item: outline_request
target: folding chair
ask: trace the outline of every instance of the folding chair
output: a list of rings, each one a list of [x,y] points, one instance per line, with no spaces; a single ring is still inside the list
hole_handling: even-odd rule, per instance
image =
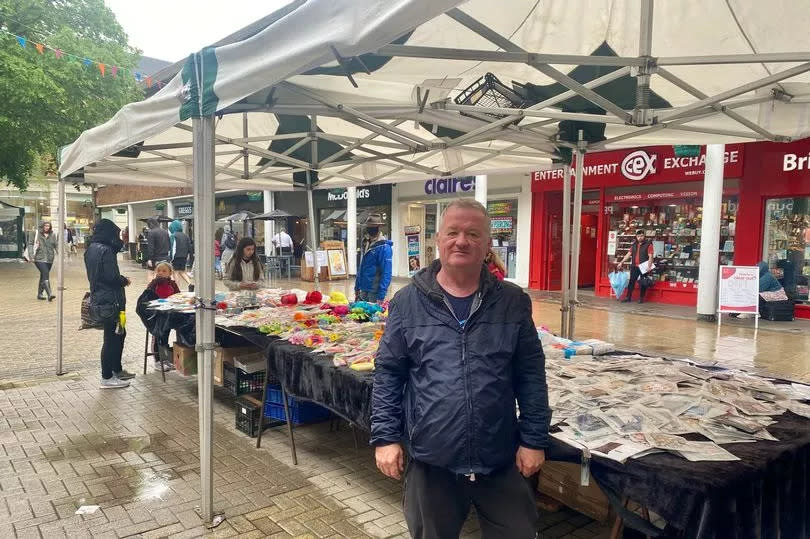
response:
[[[149,357],[159,357],[159,352],[150,352],[150,338],[151,334],[147,331],[145,344],[143,366],[143,374],[145,375],[147,371],[147,361]],[[157,349],[156,337],[152,336],[153,342],[153,349]],[[165,372],[163,369],[161,363],[161,372],[163,381],[165,384]]]

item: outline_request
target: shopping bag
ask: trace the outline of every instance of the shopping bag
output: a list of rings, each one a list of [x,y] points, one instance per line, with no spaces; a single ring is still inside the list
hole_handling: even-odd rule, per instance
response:
[[[639,280],[640,286],[643,290],[646,290],[650,288],[654,285],[654,281],[652,277],[648,274],[644,274]]]
[[[628,284],[629,280],[629,272],[615,271],[608,274],[611,287],[616,297],[616,298],[620,298],[625,290]]]
[[[81,303],[81,321],[80,330],[89,329],[103,329],[106,321],[119,314],[116,307],[111,305],[94,305],[92,296],[90,292],[86,292]]]

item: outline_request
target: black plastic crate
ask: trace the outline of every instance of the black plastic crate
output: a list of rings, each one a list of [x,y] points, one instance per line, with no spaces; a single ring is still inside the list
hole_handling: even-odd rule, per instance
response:
[[[240,396],[235,403],[235,428],[251,437],[255,437],[258,435],[260,422],[261,419],[260,414],[262,408],[261,401],[261,393],[253,393]]]
[[[262,391],[265,377],[265,372],[264,370],[249,374],[229,363],[223,363],[223,387],[232,394],[238,396],[247,393]]]

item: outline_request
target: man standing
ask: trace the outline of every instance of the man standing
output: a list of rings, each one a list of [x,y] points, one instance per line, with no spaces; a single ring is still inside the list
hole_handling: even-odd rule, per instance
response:
[[[411,535],[417,539],[458,537],[471,505],[475,506],[484,538],[535,538],[538,517],[531,488],[523,478],[537,473],[545,459],[550,415],[542,349],[532,318],[530,298],[517,286],[497,280],[482,264],[491,244],[489,218],[482,204],[467,198],[450,203],[444,213],[437,241],[440,258],[415,275],[410,285],[399,291],[390,303],[387,325],[376,356],[372,408],[372,438],[378,468],[387,476],[398,479],[405,473],[404,511]],[[403,441],[410,460],[405,471]],[[517,418],[516,400],[521,412]]]
[[[384,301],[391,280],[392,270],[392,248],[393,242],[389,241],[381,232],[380,228],[384,223],[379,213],[371,213],[365,223],[366,233],[362,243],[362,254],[360,264],[355,282],[355,297],[357,301],[380,302]]]
[[[150,218],[147,223],[149,228],[147,235],[147,265],[150,270],[149,280],[154,279],[153,271],[157,264],[162,261],[169,261],[170,241],[168,231],[160,227],[157,219]]]
[[[279,254],[284,255],[291,255],[294,246],[293,241],[291,237],[284,228],[281,228],[279,232],[273,237],[272,242],[275,248],[280,249]]]
[[[617,269],[621,270],[625,262],[632,259],[630,271],[630,277],[626,296],[623,302],[630,302],[636,283],[642,274],[641,265],[647,262],[652,262],[654,255],[654,247],[652,242],[646,239],[644,230],[638,229],[630,248],[627,253],[617,265]],[[643,303],[646,290],[645,286],[640,286],[639,303]]]

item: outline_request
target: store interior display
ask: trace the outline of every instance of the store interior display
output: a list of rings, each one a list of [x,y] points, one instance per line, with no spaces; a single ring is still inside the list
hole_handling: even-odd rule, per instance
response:
[[[789,297],[797,303],[804,304],[810,302],[810,217],[810,197],[799,197],[797,198],[769,199],[766,207],[763,257],[768,263],[771,273],[779,280]]]
[[[654,280],[696,287],[698,283],[700,252],[702,208],[698,199],[660,201],[646,206],[636,205],[629,206],[618,202],[609,205],[610,219],[609,230],[617,232],[615,254],[608,251],[609,263],[605,269],[606,274],[611,271],[630,249],[637,230],[643,230],[647,239],[653,243],[656,267]],[[736,227],[735,216],[731,209],[736,208],[736,197],[724,198],[721,210],[719,261],[721,265],[732,265],[734,257],[734,243]]]

